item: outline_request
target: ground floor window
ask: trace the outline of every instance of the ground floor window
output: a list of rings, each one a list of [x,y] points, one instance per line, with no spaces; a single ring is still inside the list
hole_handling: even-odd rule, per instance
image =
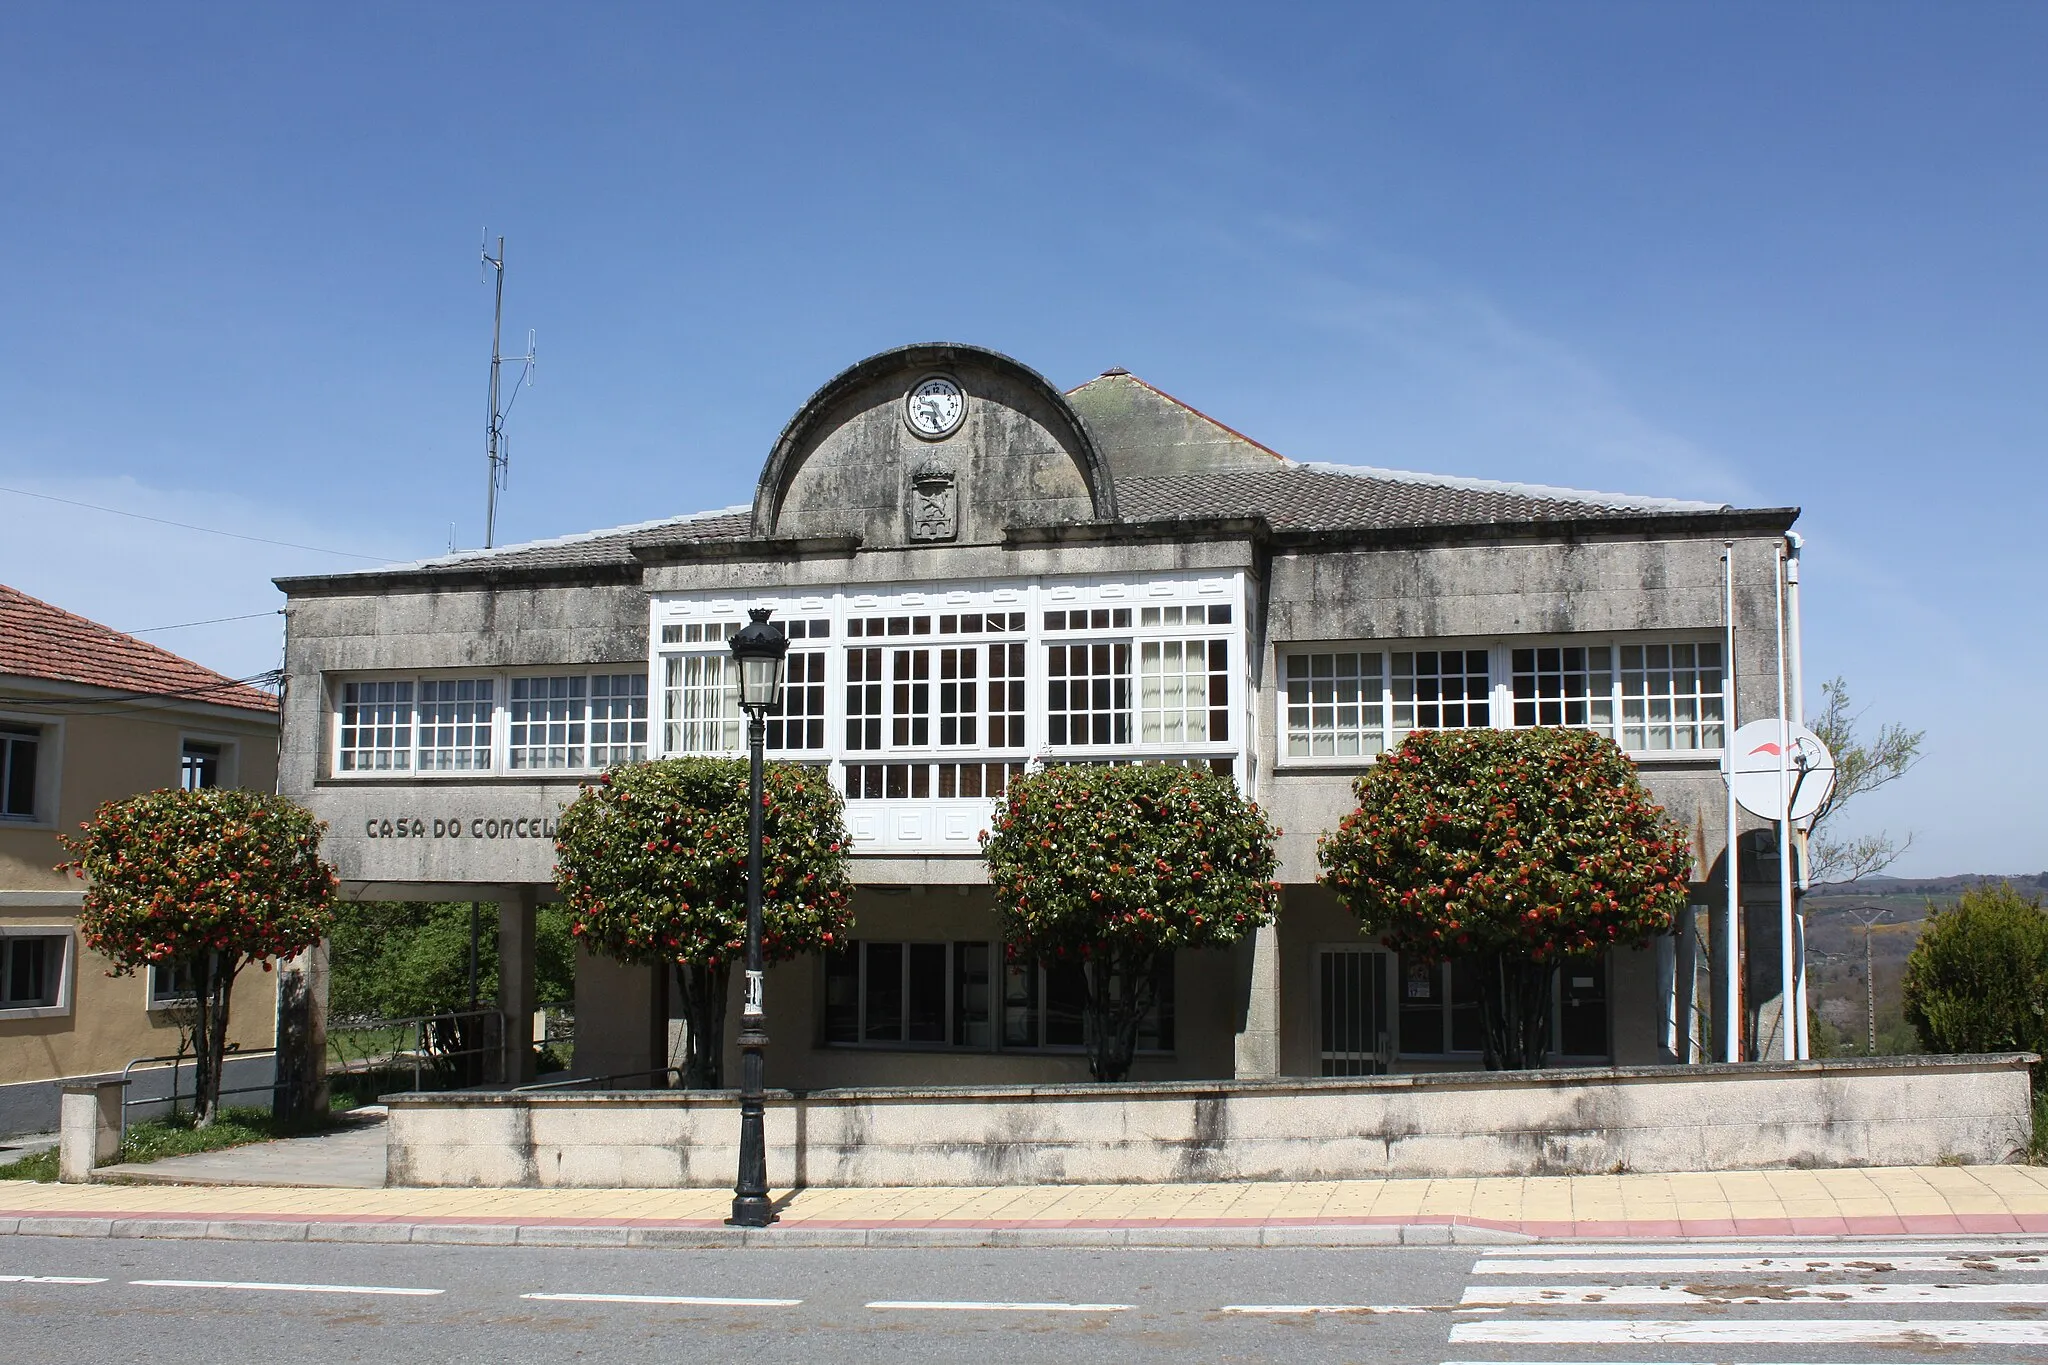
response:
[[[1419,1060],[1478,1059],[1484,1050],[1477,963],[1433,964],[1371,946],[1332,945],[1317,952],[1316,1002],[1320,1075],[1353,1076],[1383,1074],[1394,1057]],[[1602,1060],[1610,1054],[1606,958],[1597,955],[1566,960],[1554,981],[1549,1054],[1554,1061]]]
[[[190,1002],[197,998],[196,977],[190,963],[152,963],[148,970],[149,1009],[162,1009]]]
[[[38,934],[0,937],[0,1010],[48,1009],[61,1003],[66,949],[69,936],[62,934]]]
[[[985,941],[919,942],[861,940],[826,954],[822,1040],[828,1045],[891,1045],[1015,1050],[1080,1049],[1085,1045],[1086,982],[1079,962],[1051,966],[1002,962],[1002,945]],[[1139,1051],[1170,1051],[1174,1045],[1174,977],[1170,955],[1163,959],[1155,983],[1155,1005],[1139,1026]]]

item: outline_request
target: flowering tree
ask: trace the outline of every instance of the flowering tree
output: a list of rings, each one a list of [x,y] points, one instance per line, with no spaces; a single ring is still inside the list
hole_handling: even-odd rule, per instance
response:
[[[558,821],[556,882],[572,917],[571,932],[591,950],[626,963],[677,965],[687,1028],[685,1085],[716,1089],[721,1083],[724,1021],[731,966],[745,954],[749,766],[745,760],[693,757],[635,764],[612,770],[586,786]],[[849,906],[842,800],[822,768],[770,762],[764,770],[762,953],[770,964],[829,948],[847,933]]]
[[[1092,1077],[1109,1082],[1127,1077],[1140,1022],[1154,1003],[1158,969],[1173,949],[1225,947],[1272,919],[1278,900],[1273,843],[1278,833],[1228,776],[1171,765],[1062,765],[1012,779],[992,831],[981,835],[998,912],[1010,957],[1046,964],[1079,960],[1086,980],[1086,1036]]]
[[[1495,1069],[1537,1068],[1547,1050],[1552,974],[1560,959],[1620,943],[1641,944],[1668,929],[1686,903],[1691,862],[1684,833],[1650,797],[1630,760],[1609,740],[1584,730],[1539,728],[1512,731],[1481,729],[1413,733],[1354,782],[1360,806],[1319,842],[1323,879],[1388,946],[1432,962],[1465,957],[1479,960],[1486,1064]]]
[[[327,934],[338,877],[317,849],[324,825],[302,808],[279,796],[227,787],[190,791],[158,790],[103,804],[77,837],[62,841],[74,858],[60,867],[88,881],[79,929],[87,946],[114,961],[114,975],[127,975],[154,963],[192,984],[197,1124],[208,1127],[217,1113],[233,983],[242,966],[292,958]]]

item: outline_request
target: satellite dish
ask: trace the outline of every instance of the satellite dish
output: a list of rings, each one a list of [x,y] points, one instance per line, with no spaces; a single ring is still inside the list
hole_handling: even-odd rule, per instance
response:
[[[1820,739],[1804,726],[1770,718],[1750,722],[1737,729],[1732,737],[1733,789],[1737,801],[1747,811],[1773,821],[1785,818],[1788,798],[1790,819],[1796,823],[1812,819],[1832,791],[1836,775],[1834,759]],[[1788,730],[1791,742],[1781,764],[1780,749]]]

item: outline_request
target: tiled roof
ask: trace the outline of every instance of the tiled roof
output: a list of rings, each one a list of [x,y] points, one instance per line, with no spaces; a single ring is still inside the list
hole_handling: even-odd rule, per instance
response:
[[[273,713],[279,708],[276,696],[236,681],[162,648],[61,609],[0,584],[0,674],[85,684],[121,692],[183,698],[199,702]]]
[[[468,550],[416,561],[382,566],[358,572],[369,575],[483,568],[519,570],[633,565],[633,544],[730,540],[744,538],[750,529],[751,507],[743,505],[489,549]],[[348,574],[321,575],[343,579]]]
[[[1722,504],[1629,496],[1372,469],[1288,462],[1270,470],[1219,470],[1168,477],[1124,479],[1117,484],[1120,512],[1133,521],[1223,517],[1260,517],[1277,530],[1336,530],[1581,520],[1660,513],[1700,513],[1726,510]]]

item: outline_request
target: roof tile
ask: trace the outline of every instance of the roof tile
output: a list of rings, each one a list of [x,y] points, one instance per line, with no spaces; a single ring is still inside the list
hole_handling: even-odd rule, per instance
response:
[[[68,682],[139,694],[185,697],[193,701],[275,713],[279,702],[274,695],[234,680],[155,645],[61,609],[0,584],[0,674]]]

